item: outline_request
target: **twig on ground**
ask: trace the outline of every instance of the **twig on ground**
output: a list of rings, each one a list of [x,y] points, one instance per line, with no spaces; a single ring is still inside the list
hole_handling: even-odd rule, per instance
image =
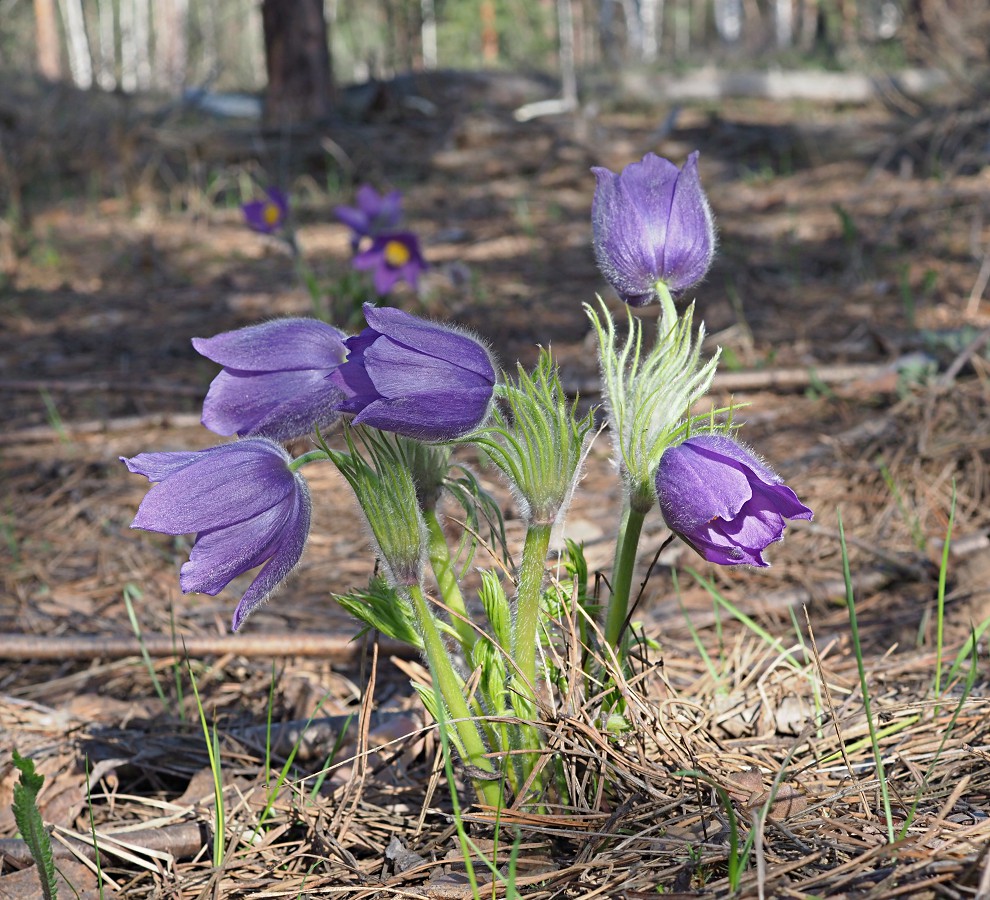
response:
[[[183,636],[185,649],[190,657],[234,655],[245,657],[317,657],[336,662],[348,661],[363,651],[363,641],[327,634],[293,635],[286,634],[211,636]],[[0,636],[0,659],[37,662],[69,660],[116,659],[140,656],[141,651],[134,637],[119,637],[79,635],[63,637],[5,634]],[[171,636],[147,635],[144,640],[149,655],[154,658],[182,657],[182,645],[175,642]],[[419,651],[403,642],[382,639],[380,644],[385,654],[409,657],[419,656]]]

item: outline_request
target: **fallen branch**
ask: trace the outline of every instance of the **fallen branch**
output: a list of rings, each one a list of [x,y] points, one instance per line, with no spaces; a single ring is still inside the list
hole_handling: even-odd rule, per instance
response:
[[[154,413],[156,414],[60,423],[58,427],[48,426],[36,426],[0,434],[0,445],[9,445],[60,440],[77,435],[110,433],[158,427],[173,427],[178,428],[198,426],[202,423],[199,413]]]
[[[157,853],[167,853],[178,859],[187,859],[196,855],[208,841],[206,824],[194,822],[184,822],[155,828],[110,832],[103,834],[97,831],[97,840],[100,844],[102,864],[108,864],[103,855],[114,852],[114,843],[118,841],[126,842],[128,847],[144,849]],[[61,838],[65,843],[54,841],[52,847],[56,859],[73,859],[82,856],[92,861],[97,857],[93,844],[62,834]],[[20,869],[34,863],[26,842],[19,839],[0,839],[0,859],[7,859]]]
[[[898,372],[898,361],[893,362],[814,366],[795,368],[766,369],[740,372],[720,372],[715,375],[712,387],[713,392],[728,392],[760,390],[800,390],[816,385],[834,385],[858,382],[875,382],[880,386],[894,373]],[[570,379],[565,381],[565,388],[570,394],[595,395],[600,392],[600,382],[596,376],[583,379]]]
[[[163,394],[170,396],[181,396],[202,399],[205,394],[205,389],[201,387],[160,382],[136,380],[93,380],[72,378],[74,379],[0,379],[0,390],[33,393],[41,391],[51,391],[74,394],[91,392],[118,393]]]
[[[249,657],[318,657],[341,662],[349,661],[363,651],[365,642],[329,634],[294,635],[284,634],[211,636],[182,636],[175,639],[164,635],[144,636],[144,647],[153,658],[224,656],[229,655]],[[0,659],[37,662],[68,660],[117,659],[141,656],[141,647],[134,637],[87,635],[53,637],[21,634],[2,634],[0,638]],[[418,650],[406,644],[382,637],[380,646],[382,654],[408,657],[418,656]]]

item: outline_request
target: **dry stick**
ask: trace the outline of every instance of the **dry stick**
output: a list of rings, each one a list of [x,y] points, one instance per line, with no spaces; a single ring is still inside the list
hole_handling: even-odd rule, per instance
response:
[[[876,379],[895,371],[896,367],[889,362],[881,363],[813,366],[740,372],[717,372],[712,385],[713,392],[730,392],[768,389],[789,390],[798,390],[817,384],[831,384]],[[600,394],[600,384],[597,378],[569,379],[564,386],[568,394],[578,392],[583,396]]]
[[[189,656],[193,657],[233,655],[247,657],[271,657],[275,656],[320,657],[333,661],[349,661],[362,651],[364,642],[331,634],[276,634],[272,635],[208,636],[185,636],[184,643]],[[0,634],[0,659],[37,662],[72,660],[119,659],[141,656],[141,650],[134,637],[112,637],[83,635],[67,637],[44,637],[20,634]],[[171,636],[149,635],[143,639],[148,653],[152,658],[178,658],[184,655]],[[382,638],[380,645],[383,654],[417,658],[420,652],[406,643]]]
[[[0,445],[4,445],[61,440],[66,434],[71,435],[98,434],[136,430],[159,427],[164,428],[170,427],[179,428],[201,426],[201,418],[199,414],[189,413],[153,413],[155,414],[61,423],[59,428],[48,426],[37,426],[0,434]]]
[[[107,838],[125,840],[128,844],[159,853],[169,853],[178,859],[189,858],[196,855],[204,845],[206,838],[206,824],[194,822],[184,822],[155,828],[109,832],[105,834]],[[32,856],[25,842],[19,839],[0,839],[0,858],[8,859],[21,867],[32,864]],[[93,844],[63,835],[63,840],[72,841],[73,848],[56,842],[52,845],[56,859],[76,858],[78,854],[95,861],[95,849]],[[113,842],[100,846],[103,855],[113,854]],[[97,832],[97,842],[104,835]]]
[[[0,378],[0,390],[34,393],[43,390],[74,394],[90,392],[160,394],[203,399],[205,389],[201,387],[160,382],[152,382],[137,380],[123,380],[119,381],[76,379],[10,379]]]

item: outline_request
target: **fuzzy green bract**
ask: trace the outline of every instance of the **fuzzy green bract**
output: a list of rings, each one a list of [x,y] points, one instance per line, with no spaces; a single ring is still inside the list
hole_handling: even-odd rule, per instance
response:
[[[585,309],[598,337],[602,387],[616,463],[626,484],[630,503],[635,509],[649,510],[654,502],[654,476],[664,451],[687,436],[695,424],[708,420],[710,415],[691,416],[690,409],[710,388],[718,364],[719,350],[706,362],[701,361],[701,347],[705,334],[704,324],[699,325],[696,338],[692,331],[693,305],[679,318],[668,293],[664,299],[662,316],[653,348],[644,352],[643,324],[630,314],[628,318],[628,332],[624,340],[617,336],[615,324],[605,305],[600,301],[600,314],[586,304]]]

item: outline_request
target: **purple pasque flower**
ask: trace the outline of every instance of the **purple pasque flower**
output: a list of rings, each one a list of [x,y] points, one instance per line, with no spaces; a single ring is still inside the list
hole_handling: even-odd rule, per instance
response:
[[[252,201],[242,205],[242,209],[246,223],[251,229],[266,234],[273,234],[283,226],[287,218],[289,210],[289,203],[287,195],[278,188],[272,187],[265,190],[266,198],[263,200]]]
[[[340,417],[334,406],[342,399],[342,392],[326,380],[346,357],[345,333],[319,320],[308,318],[284,318],[246,327],[207,338],[192,338],[193,346],[199,353],[224,367],[211,384],[203,406],[202,423],[219,435],[261,436],[286,441],[308,434],[316,427],[326,429]]]
[[[417,237],[409,232],[394,232],[375,236],[370,247],[354,256],[351,266],[360,271],[372,270],[374,288],[380,296],[385,296],[399,280],[406,280],[415,290],[421,272],[425,271],[427,265],[421,253]]]
[[[394,230],[401,220],[402,193],[397,190],[381,195],[369,185],[363,185],[356,191],[356,206],[337,206],[334,211],[337,218],[352,229],[352,250],[356,251],[362,237],[373,237],[384,232]]]
[[[783,480],[747,450],[725,435],[708,434],[695,436],[666,450],[661,458],[655,481],[661,512],[669,528],[708,561],[723,565],[747,564],[763,567],[770,565],[762,557],[763,550],[770,544],[782,539],[786,519],[812,519],[813,511],[801,504],[794,492],[784,484]]]
[[[472,431],[489,416],[497,376],[489,351],[478,340],[449,326],[432,323],[394,308],[379,308],[365,303],[364,314],[369,327],[346,341],[349,354],[346,362],[329,377],[344,392],[345,400],[336,406],[339,411],[354,415],[354,422],[424,441],[438,442],[451,441]]]
[[[236,631],[248,615],[270,596],[300,559],[311,525],[311,499],[304,477],[288,468],[292,458],[279,444],[264,438],[249,438],[201,451],[143,453],[131,458],[120,458],[131,472],[146,476],[154,484],[142,502],[130,527],[172,535],[197,534],[188,561],[180,568],[180,589],[215,595],[238,576],[258,566],[262,567],[238,603],[232,620]]]
[[[662,282],[672,294],[680,293],[702,279],[714,256],[715,236],[713,217],[699,180],[696,150],[682,168],[650,152],[639,162],[628,165],[619,175],[600,167],[592,168],[597,180],[592,209],[593,245],[599,269],[626,303],[634,307],[644,306],[655,298],[658,283]]]

